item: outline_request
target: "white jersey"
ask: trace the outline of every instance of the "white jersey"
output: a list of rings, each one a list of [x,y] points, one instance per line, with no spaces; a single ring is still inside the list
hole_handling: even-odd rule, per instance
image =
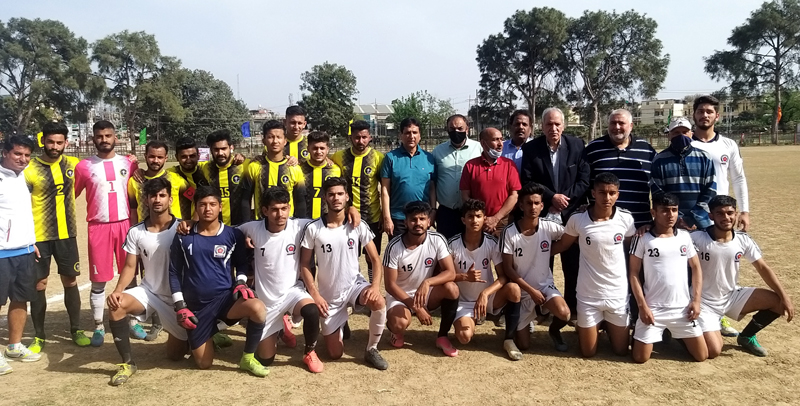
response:
[[[692,146],[705,151],[714,164],[715,174],[715,180],[717,187],[718,194],[728,195],[729,191],[729,176],[734,190],[734,195],[737,201],[739,210],[743,212],[749,212],[749,200],[747,184],[743,166],[743,161],[738,146],[734,140],[723,136],[717,133],[713,139],[707,142],[704,142],[697,139],[693,139]]]
[[[394,237],[388,244],[384,254],[383,266],[387,268],[396,269],[398,274],[396,284],[408,294],[416,291],[424,280],[430,278],[439,261],[451,255],[447,242],[442,234],[428,230],[425,240],[414,249],[406,248],[401,235]]]
[[[481,271],[481,279],[487,283],[465,282],[457,282],[460,292],[459,300],[463,302],[476,302],[479,295],[483,290],[494,282],[494,275],[492,271],[492,264],[496,265],[502,263],[502,257],[499,250],[498,241],[495,237],[486,233],[482,233],[480,244],[473,252],[466,248],[462,233],[451,238],[448,243],[451,252],[452,252],[456,273],[466,273],[474,264],[474,268]]]
[[[257,295],[268,307],[279,303],[287,292],[300,281],[299,250],[303,227],[311,220],[289,218],[285,228],[281,232],[273,233],[266,229],[266,220],[251,221],[237,227],[245,236],[250,238],[255,249],[254,255],[255,273],[254,283]]]
[[[631,253],[637,257],[643,259],[644,277],[644,293],[647,305],[651,308],[680,308],[688,306],[691,300],[689,289],[688,270],[688,260],[696,255],[695,248],[689,233],[683,230],[675,229],[674,235],[666,238],[659,238],[654,235],[652,230],[641,237],[634,237],[631,246]]]
[[[501,245],[500,253],[511,255],[513,259],[512,264],[506,266],[512,266],[519,276],[535,289],[540,290],[553,284],[553,276],[550,267],[550,261],[552,241],[561,239],[565,229],[559,224],[546,220],[540,219],[536,230],[532,236],[526,236],[521,233],[517,222],[507,225],[502,232],[500,241]]]
[[[144,221],[132,226],[128,231],[123,248],[127,253],[138,256],[143,268],[142,286],[172,304],[172,294],[169,284],[169,277],[170,247],[174,239],[180,219],[173,218],[172,222],[167,230],[156,233],[148,231]]]
[[[302,247],[314,251],[318,263],[317,276],[317,283],[320,295],[327,301],[333,303],[339,303],[347,298],[347,294],[355,284],[360,273],[359,256],[359,245],[366,246],[375,236],[364,221],[355,227],[349,222],[335,228],[329,228],[325,221],[325,214],[322,217],[307,224],[303,232]]]
[[[703,272],[703,284],[702,295],[703,301],[718,307],[724,307],[730,296],[738,287],[738,278],[741,258],[744,258],[751,263],[759,260],[762,256],[761,250],[752,238],[746,233],[735,231],[731,241],[724,243],[715,241],[706,230],[690,233],[697,250]]]
[[[594,221],[591,217],[591,208],[582,213],[577,213],[569,218],[564,233],[577,238],[580,249],[580,262],[577,283],[577,296],[586,299],[613,299],[626,298],[628,294],[628,275],[626,263],[626,252],[623,245],[624,239],[635,235],[634,219],[628,211],[615,207],[614,212],[608,221]]]

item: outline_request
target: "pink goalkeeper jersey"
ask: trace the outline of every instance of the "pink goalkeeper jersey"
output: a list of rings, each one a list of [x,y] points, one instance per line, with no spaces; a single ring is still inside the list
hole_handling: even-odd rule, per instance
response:
[[[106,160],[93,156],[80,161],[76,167],[75,193],[78,197],[85,188],[87,192],[86,198],[87,204],[87,222],[98,222],[107,223],[125,220],[129,219],[129,207],[127,191],[127,183],[132,174],[138,167],[125,156],[118,155]]]

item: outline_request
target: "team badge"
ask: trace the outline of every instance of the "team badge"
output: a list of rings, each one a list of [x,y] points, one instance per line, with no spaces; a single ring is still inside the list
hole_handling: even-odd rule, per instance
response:
[[[489,260],[488,258],[484,258],[482,262],[483,267],[484,269],[488,268],[489,264]]]
[[[425,259],[424,263],[426,267],[430,267],[433,266],[434,262],[432,258],[431,259],[430,257]]]
[[[120,173],[122,177],[126,176],[128,172],[126,168],[125,170],[124,168],[120,170]]]
[[[73,267],[75,272],[78,274],[80,274],[80,263],[78,262],[76,262]]]
[[[540,247],[542,252],[548,252],[550,247],[550,243],[547,241],[543,241],[542,243],[541,241]]]
[[[347,242],[349,249],[354,249],[355,243],[354,239],[350,238],[349,238]]]
[[[74,171],[72,169],[68,169],[66,172],[66,174],[68,178],[72,178],[74,175]]]
[[[288,175],[283,175],[281,178],[281,182],[285,184],[289,182],[289,178]]]
[[[728,155],[722,155],[720,159],[722,164],[727,164],[729,159]]]
[[[288,255],[294,255],[296,250],[296,246],[293,244],[288,244],[285,249],[287,254]]]
[[[193,197],[195,192],[195,188],[190,186],[183,194],[184,197],[189,200],[193,200]]]
[[[687,256],[688,250],[688,246],[686,245],[682,245],[680,248],[681,257],[682,256]]]
[[[309,156],[309,152],[305,149],[300,152],[302,153],[300,153],[303,158],[307,158]]]
[[[365,174],[367,175],[371,175],[372,171],[373,171],[371,167],[367,167],[365,170]]]
[[[620,244],[622,243],[624,238],[622,234],[620,233],[618,233],[614,235],[614,244]]]
[[[215,245],[214,248],[214,258],[225,258],[225,257],[227,253],[227,246],[223,245]]]
[[[734,259],[736,263],[740,262],[741,257],[742,259],[743,253],[741,252],[737,252],[735,255]]]
[[[239,184],[241,179],[240,175],[234,175],[231,179],[232,183],[237,184]]]

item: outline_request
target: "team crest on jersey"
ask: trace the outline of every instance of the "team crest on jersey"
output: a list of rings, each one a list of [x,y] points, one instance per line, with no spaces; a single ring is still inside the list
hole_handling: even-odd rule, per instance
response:
[[[729,158],[728,155],[722,155],[720,159],[722,164],[724,164],[728,163]]]
[[[350,238],[349,238],[347,242],[348,248],[352,250],[353,248],[354,250],[355,243],[354,239]]]
[[[488,268],[489,264],[489,260],[488,258],[484,258],[482,262],[482,265],[484,269]]]
[[[622,234],[620,233],[618,233],[614,235],[614,244],[620,244],[622,243],[624,238]]]
[[[540,247],[542,252],[548,252],[550,247],[550,243],[547,241],[543,241],[542,243],[541,241]]]
[[[302,153],[300,153],[303,158],[308,158],[309,154],[309,152],[305,149],[300,152]]]
[[[433,259],[429,257],[425,259],[424,263],[426,267],[432,267],[434,262]]]
[[[127,174],[128,173],[127,169],[124,169],[124,168],[120,170],[121,177],[122,175],[124,178]]]
[[[281,182],[285,184],[289,182],[289,178],[288,175],[283,175],[281,178]]]
[[[688,250],[688,246],[686,245],[682,245],[680,248],[681,257],[682,256],[687,256]]]
[[[288,244],[285,249],[288,256],[289,255],[294,255],[296,251],[296,246],[293,244]]]
[[[223,245],[215,245],[214,248],[214,258],[225,258],[225,257],[227,253],[227,246]]]
[[[373,171],[371,167],[367,167],[366,169],[365,167],[365,174],[367,175],[371,175],[372,171]]]
[[[70,169],[69,168],[66,172],[66,174],[68,178],[72,178],[74,175],[74,170]]]
[[[231,179],[232,183],[237,184],[239,184],[241,179],[240,175],[233,175]]]
[[[78,274],[80,274],[80,263],[78,262],[76,262],[73,267],[75,272]]]
[[[740,262],[741,257],[742,259],[743,253],[741,252],[737,252],[735,255],[734,259],[736,263]]]

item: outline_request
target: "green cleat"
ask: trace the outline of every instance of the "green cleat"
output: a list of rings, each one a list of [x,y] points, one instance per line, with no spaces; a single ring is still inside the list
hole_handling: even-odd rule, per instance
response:
[[[28,348],[31,352],[35,354],[39,354],[44,347],[46,343],[44,339],[36,337],[34,337],[34,339],[32,343],[28,346]]]
[[[755,336],[750,337],[739,335],[737,339],[738,344],[748,352],[754,355],[761,357],[765,357],[768,355],[768,351],[760,345]]]
[[[723,316],[720,321],[721,330],[720,328],[721,335],[725,337],[736,337],[740,334],[735,328],[731,326],[729,319],[727,317]]]
[[[91,339],[85,335],[84,330],[77,330],[71,334],[72,340],[77,346],[82,347],[88,347],[91,343]]]
[[[213,346],[217,349],[232,347],[233,343],[232,339],[228,335],[221,333],[217,333],[212,336]]]
[[[239,369],[246,371],[255,376],[260,377],[266,377],[270,373],[269,369],[263,366],[260,362],[255,359],[254,354],[243,354],[239,364]]]
[[[123,384],[127,382],[133,374],[137,372],[137,368],[135,364],[131,363],[120,363],[122,364],[117,364],[119,368],[118,372],[113,376],[109,384],[113,386],[118,386]]]

